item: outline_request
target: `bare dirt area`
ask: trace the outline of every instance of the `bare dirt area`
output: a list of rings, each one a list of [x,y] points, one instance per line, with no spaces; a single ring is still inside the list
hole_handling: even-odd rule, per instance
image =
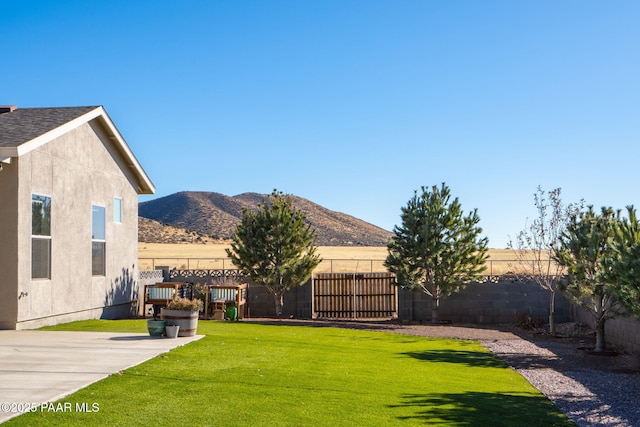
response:
[[[544,394],[562,411],[579,426],[640,426],[640,406],[637,401],[640,394],[640,361],[637,356],[611,351],[600,356],[588,350],[593,344],[593,334],[576,324],[557,325],[562,336],[553,337],[538,330],[527,331],[519,329],[512,325],[492,325],[488,327],[481,325],[408,325],[390,322],[328,321],[287,319],[245,319],[250,321],[268,324],[299,325],[318,327],[337,327],[391,332],[418,336],[477,340],[525,377],[530,383]]]

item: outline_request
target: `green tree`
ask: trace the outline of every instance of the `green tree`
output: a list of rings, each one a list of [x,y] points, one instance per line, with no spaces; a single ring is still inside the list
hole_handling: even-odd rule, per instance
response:
[[[317,234],[302,212],[292,207],[292,197],[274,189],[270,196],[259,205],[257,210],[243,209],[242,220],[235,230],[230,248],[225,251],[236,266],[250,277],[252,281],[263,286],[273,295],[277,315],[282,316],[283,299],[285,292],[306,282],[320,261],[320,257],[316,254],[315,238]]]
[[[598,215],[590,205],[587,210],[572,215],[566,229],[561,238],[560,248],[554,251],[553,258],[560,265],[566,268],[566,273],[560,284],[561,291],[575,304],[582,307],[593,317],[596,336],[595,352],[603,352],[605,348],[605,321],[623,314],[618,294],[615,276],[612,272],[612,243],[619,215],[610,208],[603,207]]]
[[[549,330],[552,335],[556,335],[555,320],[555,297],[558,290],[558,280],[563,272],[563,267],[554,261],[551,256],[555,250],[560,249],[560,239],[572,214],[578,212],[582,207],[583,203],[564,205],[561,199],[561,188],[556,188],[546,193],[539,185],[534,196],[534,202],[538,215],[535,219],[516,235],[515,243],[510,241],[508,247],[514,251],[522,272],[516,272],[517,276],[523,280],[531,280],[549,293]]]
[[[450,189],[443,183],[440,188],[433,186],[430,191],[426,187],[422,187],[422,194],[415,193],[401,212],[402,225],[394,227],[394,235],[388,245],[388,255],[384,264],[396,277],[396,285],[413,290],[421,290],[432,298],[432,323],[438,323],[438,307],[441,299],[460,289],[467,283],[480,278],[488,255],[488,239],[479,237],[482,230],[478,225],[480,220],[476,209],[464,216],[458,197],[451,201]]]
[[[617,287],[618,297],[621,303],[629,313],[640,319],[640,225],[635,208],[632,206],[627,206],[627,212],[628,216],[617,223],[614,236],[613,247],[614,251],[612,260],[611,271]]]

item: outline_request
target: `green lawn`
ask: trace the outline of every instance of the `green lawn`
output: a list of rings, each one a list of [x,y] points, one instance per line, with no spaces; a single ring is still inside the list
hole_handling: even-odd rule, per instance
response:
[[[100,412],[84,413],[29,413],[10,420],[6,425],[149,426],[383,426],[387,425],[530,426],[573,425],[554,405],[513,370],[474,341],[431,339],[380,332],[360,331],[327,327],[262,325],[243,322],[200,321],[198,332],[206,337],[92,385],[66,398],[64,402],[98,403]],[[48,329],[94,331],[145,332],[144,320],[76,322]]]

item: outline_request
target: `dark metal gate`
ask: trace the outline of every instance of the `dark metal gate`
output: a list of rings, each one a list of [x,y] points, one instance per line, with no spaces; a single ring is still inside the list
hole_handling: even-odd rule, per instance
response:
[[[389,273],[319,273],[312,280],[312,308],[313,318],[340,319],[388,319],[397,318],[398,304],[397,287],[392,284],[393,275]]]

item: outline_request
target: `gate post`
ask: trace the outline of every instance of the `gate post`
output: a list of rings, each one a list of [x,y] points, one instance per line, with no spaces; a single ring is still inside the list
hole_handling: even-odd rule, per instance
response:
[[[317,314],[315,310],[315,277],[313,273],[312,272],[311,283],[311,311],[312,319],[316,319],[317,318]]]
[[[353,275],[352,288],[352,319],[356,321],[356,312],[357,314],[356,307],[356,274],[354,271]]]

